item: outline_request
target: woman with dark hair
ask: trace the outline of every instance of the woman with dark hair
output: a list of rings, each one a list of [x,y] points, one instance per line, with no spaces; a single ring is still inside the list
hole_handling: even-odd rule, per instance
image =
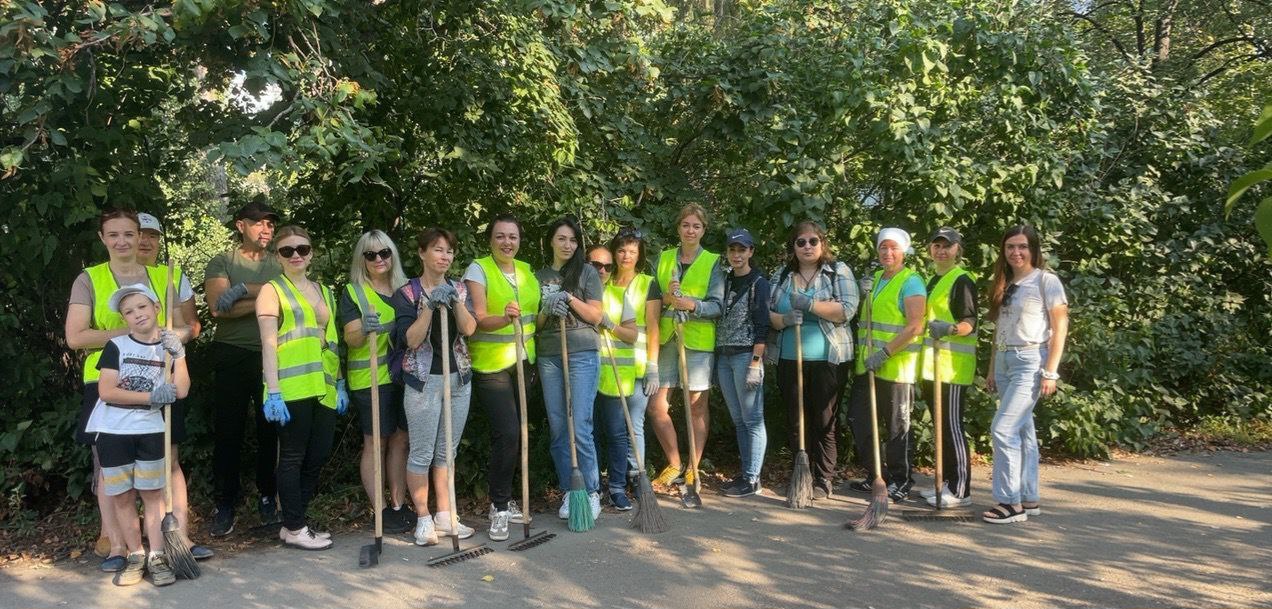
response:
[[[724,491],[727,497],[744,497],[761,492],[760,476],[767,440],[764,418],[764,364],[763,359],[771,323],[769,317],[769,281],[751,263],[755,250],[754,241],[748,229],[738,228],[726,232],[726,286],[723,313],[717,325],[716,340],[716,363],[717,381],[734,425],[739,451],[741,470]]]
[[[1038,475],[1039,451],[1032,411],[1038,399],[1056,393],[1059,376],[1058,369],[1068,332],[1068,303],[1061,280],[1046,268],[1037,232],[1028,225],[1017,225],[1008,229],[1003,237],[991,287],[989,319],[995,320],[994,349],[991,355],[988,388],[999,395],[998,407],[991,426],[993,448],[992,493],[998,504],[982,515],[988,523],[1007,523],[1025,521],[1031,515],[1041,515]]]
[[[430,228],[421,232],[416,241],[422,268],[421,274],[396,291],[392,300],[397,322],[392,329],[394,348],[401,353],[401,381],[404,385],[403,409],[410,438],[406,482],[418,514],[414,532],[415,543],[422,546],[437,544],[439,535],[456,535],[462,539],[473,536],[474,530],[460,523],[451,531],[451,507],[447,490],[452,473],[447,466],[446,422],[443,418],[444,358],[449,358],[453,435],[449,450],[456,451],[468,416],[472,387],[472,370],[467,341],[477,328],[477,320],[468,309],[465,283],[446,277],[453,262],[457,244],[456,236],[446,229]],[[442,343],[443,314],[450,330],[450,344]],[[430,481],[435,493],[436,512],[429,516]]]
[[[571,472],[570,430],[567,421],[565,382],[569,384],[579,468],[583,475],[593,519],[600,515],[599,473],[593,433],[593,406],[597,391],[599,376],[598,327],[611,330],[613,325],[602,313],[602,286],[596,269],[586,263],[582,245],[582,232],[574,218],[566,217],[554,221],[548,228],[550,264],[535,273],[542,293],[538,324],[538,367],[551,433],[551,452],[562,492],[569,491]],[[569,378],[564,377],[561,331],[561,319],[564,319]],[[564,499],[557,515],[563,519],[569,519],[569,502]]]
[[[536,360],[536,317],[540,304],[540,287],[530,265],[516,258],[523,235],[522,227],[514,215],[502,214],[492,219],[486,231],[492,255],[474,260],[463,275],[477,326],[468,343],[474,372],[472,396],[485,408],[491,427],[491,447],[487,470],[488,483],[491,500],[489,538],[497,542],[508,539],[508,524],[523,524],[523,514],[512,497],[514,476],[520,453],[520,416],[517,390],[519,369],[529,378],[521,379],[528,389],[533,383],[534,364]],[[520,355],[516,341],[515,320],[520,320],[524,340],[525,360],[518,366]]]
[[[799,445],[798,424],[800,396],[798,392],[796,326],[801,330],[799,347],[803,361],[803,397],[805,425],[805,443],[813,476],[813,499],[825,499],[833,495],[837,455],[836,429],[838,406],[854,355],[853,340],[848,324],[857,310],[860,295],[852,273],[845,263],[836,261],[830,252],[824,228],[815,222],[805,221],[794,225],[786,244],[788,263],[772,276],[769,300],[770,323],[781,335],[769,334],[768,358],[777,362],[778,384],[787,413],[789,445],[793,453]]]
[[[652,276],[640,272],[644,262],[644,244],[642,232],[625,227],[606,245],[589,247],[588,262],[597,270],[604,285],[602,307],[608,323],[614,325],[608,338],[617,367],[617,382],[604,339],[601,344],[602,354],[596,405],[603,428],[603,433],[608,445],[608,489],[611,505],[623,512],[632,508],[626,493],[627,480],[635,475],[638,454],[642,463],[644,458],[643,430],[647,401],[657,387],[656,370],[651,381],[648,363],[658,361],[658,321],[661,314],[660,293]],[[624,396],[638,445],[631,448],[622,407]]]

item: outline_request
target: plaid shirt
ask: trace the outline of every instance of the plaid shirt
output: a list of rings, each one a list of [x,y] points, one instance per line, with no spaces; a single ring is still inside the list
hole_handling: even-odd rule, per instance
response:
[[[857,311],[859,300],[859,291],[854,277],[847,265],[836,261],[822,266],[813,278],[813,301],[835,301],[842,305],[846,320],[841,323],[834,323],[818,317],[819,326],[828,340],[827,361],[832,364],[839,364],[851,361],[854,357],[854,341],[848,324]],[[770,311],[779,314],[789,311],[789,307],[778,308],[777,304],[782,296],[790,293],[794,288],[795,272],[788,272],[783,279],[784,269],[778,269],[769,281],[772,286],[769,299]],[[770,332],[765,354],[771,363],[775,363],[780,359],[781,339],[782,332]]]

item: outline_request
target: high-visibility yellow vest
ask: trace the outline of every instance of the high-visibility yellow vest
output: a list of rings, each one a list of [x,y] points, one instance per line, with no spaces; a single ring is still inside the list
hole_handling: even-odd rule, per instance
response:
[[[333,410],[336,406],[336,379],[339,374],[339,357],[335,350],[338,343],[335,320],[336,310],[332,292],[325,286],[320,286],[323,299],[327,305],[329,313],[325,328],[318,328],[314,309],[288,277],[282,276],[270,282],[279,296],[279,321],[277,349],[279,391],[285,401],[318,398],[321,404]]]
[[[680,279],[680,289],[683,296],[701,299],[705,298],[708,292],[712,273],[718,264],[719,256],[704,249]],[[698,351],[713,352],[715,347],[715,324],[713,320],[691,319],[683,324],[686,348]],[[677,247],[663,251],[660,255],[657,270],[657,278],[661,289],[665,293],[679,266]],[[660,344],[665,344],[675,336],[672,307],[665,307],[660,322]]]
[[[939,363],[942,382],[963,385],[971,385],[974,379],[976,364],[976,337],[974,332],[967,336],[948,336],[942,339],[941,355]],[[949,271],[937,282],[927,300],[927,320],[932,321],[937,319],[951,323],[957,323],[950,309],[950,293],[957,279],[962,276],[967,276],[974,281],[976,277],[960,267],[956,266]],[[934,340],[925,335],[922,356],[922,373],[925,380],[934,380],[933,373],[934,353],[933,348]]]
[[[902,331],[907,323],[904,310],[898,305],[902,287],[910,277],[917,274],[904,266],[873,298],[870,304],[871,308],[872,335],[867,338],[867,328],[863,319],[859,329],[859,344],[855,367],[857,374],[865,374],[865,361],[869,354],[882,349]],[[915,337],[912,342],[891,356],[875,374],[877,378],[894,382],[913,383],[917,380],[918,364],[921,348],[921,338]],[[874,273],[875,286],[881,281],[883,270]]]
[[[603,337],[600,345],[601,367],[598,390],[601,394],[613,397],[633,395],[636,379],[644,376],[647,364],[646,310],[648,291],[654,277],[638,273],[626,287],[606,284],[602,301],[604,315],[616,325],[621,325],[624,304],[630,304],[635,312],[637,331],[636,343],[628,343],[611,334]],[[621,387],[615,382],[613,369],[607,344],[613,347],[612,355],[617,366]]]
[[[371,345],[368,340],[362,346],[356,347],[349,345],[347,352],[347,384],[351,391],[371,388],[370,351]],[[362,315],[372,310],[378,313],[381,323],[388,324],[395,320],[395,313],[392,307],[379,296],[369,284],[356,285],[351,283],[346,286],[346,290]],[[390,338],[387,332],[382,332],[377,335],[378,374],[378,385],[387,385],[392,383],[389,373],[388,360],[388,347]]]
[[[107,262],[84,269],[90,280],[94,295],[90,324],[90,328],[97,330],[115,330],[127,327],[127,323],[120,314],[111,310],[109,306],[110,297],[119,288]],[[150,286],[159,298],[159,303],[156,322],[161,328],[166,322],[166,313],[167,291],[165,283],[168,271],[166,266],[145,266]],[[102,351],[101,347],[86,349],[87,354],[82,371],[82,379],[85,384],[98,382],[100,375],[97,367]],[[173,280],[179,282],[180,269],[174,271]]]
[[[502,317],[507,304],[515,300],[519,305],[527,359],[532,365],[536,360],[534,338],[536,327],[535,319],[539,309],[540,297],[540,286],[529,265],[518,260],[514,260],[516,287],[509,282],[492,257],[485,257],[475,261],[483,269],[486,279],[486,314]],[[514,324],[509,324],[499,329],[489,332],[479,330],[468,339],[468,345],[474,371],[484,373],[498,372],[513,366],[518,360]]]

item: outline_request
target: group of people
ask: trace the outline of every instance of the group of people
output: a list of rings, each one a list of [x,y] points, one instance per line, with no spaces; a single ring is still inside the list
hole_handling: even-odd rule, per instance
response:
[[[262,524],[277,524],[282,543],[311,551],[332,547],[331,536],[308,525],[306,513],[332,446],[337,418],[355,405],[364,437],[360,474],[368,497],[384,496],[373,474],[374,445],[382,445],[389,501],[382,512],[386,532],[412,532],[417,545],[436,545],[440,536],[470,537],[475,531],[451,517],[447,455],[457,450],[472,400],[479,403],[490,423],[488,536],[499,542],[525,517],[513,497],[522,426],[518,387],[539,387],[546,408],[558,485],[566,491],[576,469],[581,472],[592,520],[600,515],[602,498],[620,512],[633,508],[628,493],[644,460],[646,420],[667,457],[655,486],[691,485],[708,436],[708,390],[718,386],[736,429],[741,469],[722,493],[735,498],[758,493],[767,441],[764,414],[765,364],[774,364],[789,427],[788,446],[807,446],[816,500],[830,497],[836,488],[838,407],[851,377],[849,420],[862,465],[872,466],[870,373],[886,429],[883,474],[891,500],[904,501],[913,487],[911,406],[919,389],[930,394],[935,376],[943,379],[945,480],[941,490],[923,493],[931,505],[962,506],[971,503],[970,451],[961,425],[963,397],[975,376],[979,302],[973,274],[961,267],[962,236],[949,226],[932,233],[927,248],[934,266],[929,279],[909,262],[912,236],[897,227],[876,234],[877,269],[858,282],[847,265],[833,257],[825,229],[814,222],[797,223],[784,243],[786,263],[767,277],[752,265],[756,242],[746,229],[729,229],[723,256],[703,249],[709,216],[699,205],[686,205],[675,218],[679,244],[651,258],[642,230],[624,227],[610,241],[586,247],[582,228],[568,216],[547,226],[543,266],[537,269],[519,258],[525,231],[513,215],[497,215],[486,227],[490,254],[475,260],[455,279],[456,235],[442,228],[428,228],[414,238],[419,274],[408,279],[398,246],[381,230],[364,233],[352,252],[347,286],[337,292],[309,276],[317,245],[303,227],[286,225],[264,201],[246,203],[233,217],[238,243],[209,262],[203,289],[216,329],[207,357],[212,370],[215,502],[210,535],[232,533],[241,496],[239,469],[248,419],[254,420],[257,505]],[[163,461],[163,417],[172,416],[174,444],[184,439],[183,398],[190,388],[183,345],[201,333],[188,277],[156,263],[162,228],[153,216],[112,210],[101,215],[99,233],[111,260],[86,269],[73,286],[65,327],[68,345],[85,351],[84,397],[77,439],[93,446],[95,488],[111,555],[102,565],[122,585],[139,582],[147,569],[157,586],[172,580],[154,530],[149,554],[142,546],[134,504],[141,495],[148,529],[156,526],[165,507],[158,492],[168,469],[180,528],[188,532],[184,477],[177,459]],[[1035,230],[1016,225],[1003,236],[988,295],[994,332],[988,388],[1000,396],[993,424],[993,506],[981,516],[989,523],[1017,522],[1039,513],[1038,448],[1031,411],[1039,397],[1054,393],[1067,329],[1067,301],[1058,277],[1046,269]],[[683,454],[669,413],[673,390],[685,391],[697,454]],[[448,390],[454,431],[447,447],[442,404]],[[873,492],[870,477],[848,485],[855,491]],[[571,504],[563,500],[557,515],[568,520]],[[799,405],[804,407],[804,438],[799,438]],[[207,547],[194,545],[196,558],[212,556]],[[172,309],[172,331],[159,329]],[[599,455],[608,463],[603,489]]]

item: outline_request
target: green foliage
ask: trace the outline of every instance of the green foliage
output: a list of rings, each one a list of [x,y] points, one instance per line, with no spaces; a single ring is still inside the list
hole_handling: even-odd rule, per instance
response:
[[[1248,172],[1232,183],[1225,206],[1225,213],[1230,213],[1237,200],[1249,189],[1263,182],[1272,180],[1272,162],[1263,168]],[[1255,223],[1260,235],[1268,246],[1270,256],[1272,256],[1272,196],[1262,200],[1257,206],[1254,216]],[[1272,106],[1267,106],[1255,126],[1248,145],[1253,148],[1272,135]]]

